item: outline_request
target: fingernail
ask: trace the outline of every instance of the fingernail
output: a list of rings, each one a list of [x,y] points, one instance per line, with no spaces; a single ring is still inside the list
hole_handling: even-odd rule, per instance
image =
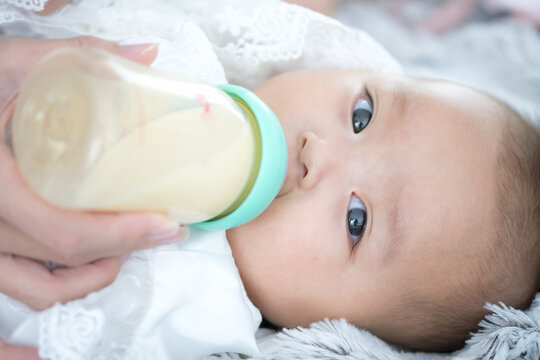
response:
[[[171,243],[181,241],[189,237],[189,228],[182,225],[181,224],[179,231],[175,235],[157,240],[158,244],[162,245]]]
[[[131,252],[125,254],[123,254],[120,259],[121,264],[125,263],[127,261],[131,254]]]
[[[154,229],[147,235],[145,240],[150,241],[156,241],[167,238],[173,236],[179,232],[180,226],[176,221],[169,220]]]
[[[4,104],[0,104],[0,137],[1,135],[0,141],[5,140],[6,134],[10,133],[6,129],[11,123],[10,121],[13,115],[16,100],[18,96],[18,91],[10,95]]]
[[[152,43],[145,43],[143,44],[137,44],[121,45],[120,48],[121,53],[129,57],[130,55],[135,56],[142,56],[154,51],[158,46],[158,44]]]

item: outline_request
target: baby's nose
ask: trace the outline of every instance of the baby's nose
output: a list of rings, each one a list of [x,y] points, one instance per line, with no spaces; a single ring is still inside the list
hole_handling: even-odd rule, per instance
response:
[[[333,161],[329,144],[312,132],[305,132],[300,135],[299,143],[301,147],[299,155],[299,165],[301,170],[299,180],[299,187],[304,190],[310,190],[314,188],[329,170]]]

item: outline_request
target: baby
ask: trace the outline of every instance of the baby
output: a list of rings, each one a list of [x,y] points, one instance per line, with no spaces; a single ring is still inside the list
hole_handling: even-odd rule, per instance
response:
[[[448,83],[348,70],[311,70],[285,73],[265,82],[254,91],[275,111],[282,124],[288,144],[289,166],[285,182],[278,196],[264,213],[250,223],[227,231],[226,236],[248,296],[268,321],[280,327],[306,326],[324,318],[344,318],[392,343],[411,349],[446,351],[460,346],[484,314],[483,304],[500,301],[516,307],[526,307],[538,289],[540,278],[540,198],[540,135],[507,106],[475,90]],[[220,34],[220,38],[240,32],[242,22],[231,21],[229,34]],[[225,47],[220,57],[248,47],[242,42],[243,48]],[[161,281],[159,286],[179,286],[174,281]],[[324,58],[323,52],[311,51],[312,58]],[[279,58],[274,72],[285,61]],[[356,55],[351,49],[344,58]],[[322,43],[313,36],[309,41]],[[167,334],[174,340],[174,330]]]
[[[280,120],[287,139],[289,162],[286,180],[278,196],[258,218],[244,225],[227,231],[227,238],[249,298],[268,321],[280,327],[305,326],[325,318],[342,318],[392,343],[415,350],[449,351],[460,347],[484,314],[484,303],[502,301],[511,306],[527,307],[538,289],[540,277],[540,192],[540,135],[506,105],[480,92],[450,83],[345,70],[314,70],[287,73],[271,79],[256,90],[257,95],[272,108]]]
[[[265,212],[252,222],[228,231],[227,236],[248,295],[266,319],[279,326],[307,325],[324,318],[342,318],[391,342],[411,349],[449,351],[460,346],[484,314],[484,303],[502,301],[511,306],[527,307],[538,288],[540,277],[540,135],[507,106],[483,93],[450,83],[349,71],[322,70],[290,73],[275,77],[255,91],[276,113],[285,131],[289,153],[289,166],[286,181],[279,195]]]

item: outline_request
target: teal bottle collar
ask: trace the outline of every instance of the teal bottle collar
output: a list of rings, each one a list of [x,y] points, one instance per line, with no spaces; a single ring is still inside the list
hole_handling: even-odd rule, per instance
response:
[[[238,103],[246,106],[240,106],[251,111],[259,128],[261,149],[261,157],[258,172],[251,190],[242,203],[235,209],[225,216],[194,224],[197,228],[205,230],[225,230],[241,225],[254,219],[264,211],[277,195],[283,183],[287,168],[287,148],[284,134],[278,119],[270,108],[252,92],[240,86],[226,84],[217,86],[230,96]]]

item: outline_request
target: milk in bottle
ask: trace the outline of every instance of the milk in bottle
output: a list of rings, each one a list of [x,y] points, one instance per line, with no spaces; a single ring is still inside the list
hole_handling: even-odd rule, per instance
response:
[[[225,84],[222,89],[193,79],[160,72],[98,50],[68,48],[53,52],[36,65],[22,85],[11,122],[11,140],[15,157],[23,175],[32,188],[53,204],[68,208],[97,211],[150,211],[166,213],[183,224],[198,223],[222,218],[236,211],[248,197],[255,204],[254,217],[264,209],[278,192],[286,170],[286,146],[279,123],[271,111],[253,94],[245,89]]]

